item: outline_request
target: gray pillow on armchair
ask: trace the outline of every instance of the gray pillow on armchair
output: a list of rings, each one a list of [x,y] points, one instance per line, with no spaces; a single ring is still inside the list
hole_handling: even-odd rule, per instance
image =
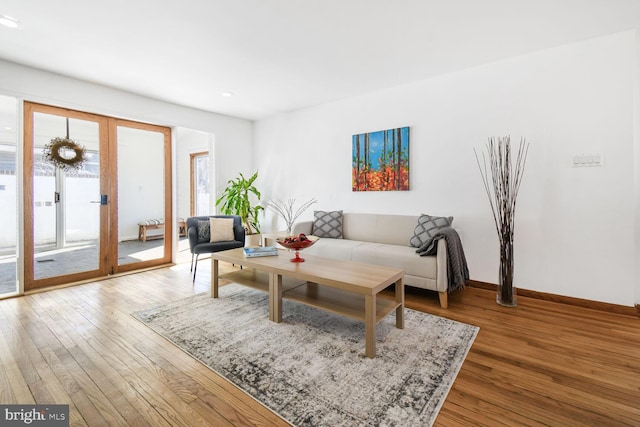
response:
[[[205,243],[210,241],[210,221],[198,220],[197,221],[196,225],[198,238],[198,243]]]

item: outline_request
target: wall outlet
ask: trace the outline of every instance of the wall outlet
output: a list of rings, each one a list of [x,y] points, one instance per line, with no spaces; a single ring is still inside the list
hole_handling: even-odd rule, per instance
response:
[[[602,153],[582,153],[573,155],[572,166],[575,167],[588,167],[603,166],[604,162],[604,157]]]

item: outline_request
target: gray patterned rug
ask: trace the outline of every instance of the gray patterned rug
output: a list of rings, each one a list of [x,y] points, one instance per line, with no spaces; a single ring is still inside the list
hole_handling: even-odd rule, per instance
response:
[[[405,330],[395,329],[395,317],[391,315],[381,321],[377,328],[377,358],[369,359],[364,356],[364,324],[330,313],[287,300],[283,300],[283,320],[279,325],[268,320],[268,294],[236,284],[220,287],[220,299],[212,299],[205,293],[134,313],[134,317],[237,386],[295,426],[423,426],[432,425],[478,332],[476,327],[405,308]]]

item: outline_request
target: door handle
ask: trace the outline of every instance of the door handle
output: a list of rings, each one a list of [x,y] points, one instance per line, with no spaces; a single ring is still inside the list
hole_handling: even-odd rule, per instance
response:
[[[59,203],[60,201],[60,193],[58,192],[54,192],[54,203]]]
[[[107,205],[108,203],[108,196],[106,195],[102,195],[99,197],[101,197],[99,201],[90,201],[90,203],[98,204],[99,203],[101,205]]]

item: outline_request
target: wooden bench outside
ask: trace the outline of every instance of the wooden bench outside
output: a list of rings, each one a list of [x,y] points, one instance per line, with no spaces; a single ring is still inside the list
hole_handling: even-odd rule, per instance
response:
[[[138,240],[145,242],[148,240],[163,238],[165,234],[155,234],[147,235],[147,230],[151,230],[164,229],[164,222],[160,220],[150,220],[139,223]],[[179,237],[184,237],[187,235],[186,226],[186,221],[181,218],[178,222]]]

